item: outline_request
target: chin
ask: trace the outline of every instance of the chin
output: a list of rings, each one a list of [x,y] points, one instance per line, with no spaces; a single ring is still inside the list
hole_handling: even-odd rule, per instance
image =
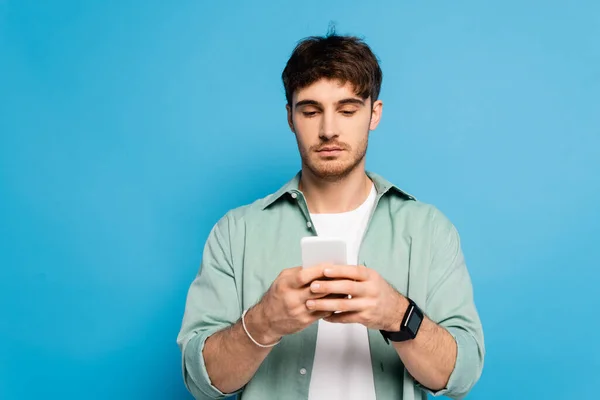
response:
[[[317,178],[329,181],[336,181],[350,174],[358,166],[359,162],[351,162],[345,161],[333,160],[331,161],[323,161],[316,163],[305,163],[306,166]]]

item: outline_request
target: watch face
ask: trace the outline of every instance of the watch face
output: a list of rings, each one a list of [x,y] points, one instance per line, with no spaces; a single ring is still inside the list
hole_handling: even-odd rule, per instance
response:
[[[407,323],[407,326],[410,331],[414,333],[417,332],[418,329],[422,319],[421,319],[417,313],[413,313],[413,314]]]

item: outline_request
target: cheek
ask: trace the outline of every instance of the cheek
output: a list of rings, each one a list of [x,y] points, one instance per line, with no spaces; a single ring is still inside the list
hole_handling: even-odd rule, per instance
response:
[[[370,130],[371,118],[371,114],[369,113],[364,114],[366,115],[361,115],[361,120],[359,125],[361,126],[363,134],[366,131]]]
[[[295,132],[298,143],[304,146],[308,146],[312,145],[315,140],[318,140],[319,135],[318,124],[311,120],[303,119],[295,121]]]
[[[298,147],[299,152],[302,158],[304,158],[308,155],[310,147],[311,147],[311,143],[307,141],[306,137],[303,135],[299,129],[296,129],[296,131],[295,135]]]
[[[368,119],[360,118],[354,119],[347,119],[342,127],[342,131],[347,133],[345,136],[347,137],[347,141],[351,141],[355,146],[358,144],[363,143],[366,139],[370,130],[370,123]]]

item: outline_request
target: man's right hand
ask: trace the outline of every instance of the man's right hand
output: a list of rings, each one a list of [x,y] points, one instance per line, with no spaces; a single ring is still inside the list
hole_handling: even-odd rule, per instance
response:
[[[245,323],[250,334],[260,343],[265,345],[274,343],[284,336],[301,331],[319,319],[329,317],[333,312],[313,312],[306,307],[306,300],[324,297],[325,295],[312,293],[310,289],[311,281],[324,277],[323,270],[328,266],[324,264],[308,268],[296,267],[283,270],[274,281],[259,303],[248,311],[245,318]]]

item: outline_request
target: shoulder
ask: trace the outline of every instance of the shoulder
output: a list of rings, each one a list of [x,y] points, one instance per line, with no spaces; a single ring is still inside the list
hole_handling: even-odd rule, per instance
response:
[[[433,236],[456,234],[456,229],[454,225],[445,213],[440,210],[436,205],[412,198],[408,199],[402,196],[399,196],[394,193],[389,193],[385,202],[387,210],[395,224],[399,224],[411,231],[418,231]]]
[[[219,220],[216,224],[217,227],[221,227],[231,231],[238,229],[246,225],[248,221],[256,220],[258,218],[265,212],[265,205],[270,199],[273,194],[269,194],[250,203],[238,206],[226,212]]]
[[[420,221],[423,222],[432,221],[440,211],[435,205],[419,200],[413,197],[409,198],[406,197],[394,192],[389,192],[384,195],[381,202],[388,208],[391,216],[396,219],[407,219],[412,222]]]

